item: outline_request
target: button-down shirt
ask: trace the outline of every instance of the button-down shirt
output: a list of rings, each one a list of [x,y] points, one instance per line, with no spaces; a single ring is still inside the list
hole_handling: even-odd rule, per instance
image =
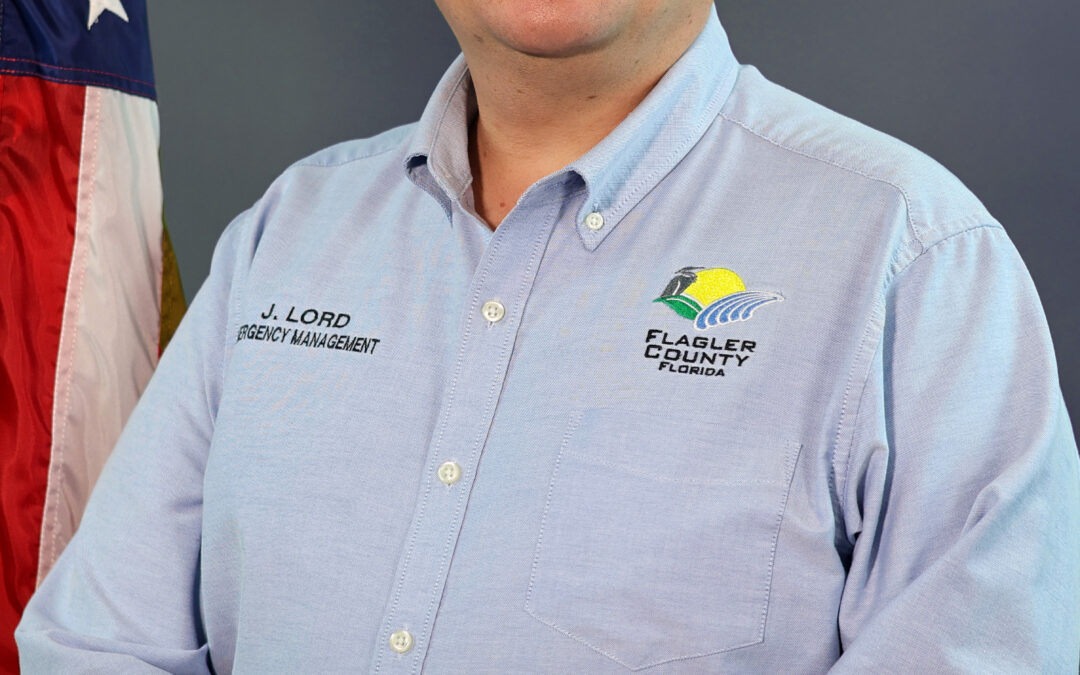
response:
[[[920,153],[770,83],[755,69],[737,64],[716,16],[636,110],[585,156],[530,186],[494,232],[477,218],[471,199],[466,129],[476,110],[466,63],[453,63],[417,124],[327,149],[290,167],[222,236],[203,285],[100,479],[77,535],[28,607],[18,635],[26,672],[289,672],[468,673],[501,672],[1076,672],[1080,629],[1080,471],[1045,320],[1029,276],[1001,226],[953,175]]]

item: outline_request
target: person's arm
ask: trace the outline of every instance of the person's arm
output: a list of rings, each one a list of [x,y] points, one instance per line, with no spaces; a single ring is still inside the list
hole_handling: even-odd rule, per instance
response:
[[[242,215],[227,229],[216,248],[209,278],[198,292],[126,426],[95,487],[75,536],[28,604],[16,633],[22,673],[138,672],[209,673],[207,641],[201,626],[197,583],[201,534],[203,474],[220,396],[231,285],[237,259],[244,260]]]
[[[1005,233],[999,227],[979,227],[952,236],[926,250],[895,276],[887,291],[881,341],[861,393],[853,398],[857,411],[849,453],[838,452],[837,486],[850,552],[850,567],[838,617],[843,651],[834,673],[1077,673],[1080,656],[1080,461],[1060,391],[1048,328],[1030,277]]]

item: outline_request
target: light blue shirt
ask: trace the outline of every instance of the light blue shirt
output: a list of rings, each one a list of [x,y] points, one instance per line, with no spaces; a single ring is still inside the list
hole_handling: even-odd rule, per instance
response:
[[[530,187],[495,232],[478,220],[471,205],[466,123],[475,112],[468,71],[460,58],[447,72],[418,124],[330,148],[292,166],[221,236],[211,270],[99,481],[77,535],[28,606],[17,635],[25,672],[325,673],[690,672],[770,673],[1077,672],[1080,637],[1080,470],[1045,319],[1028,273],[1002,228],[952,174],[913,149],[790,93],[736,62],[715,14],[698,39],[632,114],[584,157]]]

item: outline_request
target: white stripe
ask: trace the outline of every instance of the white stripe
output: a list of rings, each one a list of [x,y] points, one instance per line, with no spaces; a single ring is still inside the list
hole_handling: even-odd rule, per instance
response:
[[[125,422],[156,365],[160,318],[162,202],[158,149],[158,114],[155,102],[106,88],[87,87],[76,212],[75,238],[61,333],[53,411],[51,455],[39,553],[38,584],[51,568],[73,534],[81,518],[87,498]]]

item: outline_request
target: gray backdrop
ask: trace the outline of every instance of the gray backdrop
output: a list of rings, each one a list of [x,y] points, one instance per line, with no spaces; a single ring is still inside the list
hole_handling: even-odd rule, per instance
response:
[[[739,61],[756,65],[771,79],[924,150],[957,174],[1005,225],[1035,278],[1054,336],[1063,388],[1077,429],[1080,418],[1080,317],[1076,313],[1080,268],[1073,259],[1080,243],[1080,124],[1076,121],[1080,103],[1080,2],[1073,0],[941,0],[717,1],[718,10]],[[233,0],[229,2],[149,2],[150,25],[159,94],[165,209],[189,300],[207,274],[213,244],[230,219],[253,202],[286,165],[322,147],[415,120],[443,70],[459,50],[431,0]]]

